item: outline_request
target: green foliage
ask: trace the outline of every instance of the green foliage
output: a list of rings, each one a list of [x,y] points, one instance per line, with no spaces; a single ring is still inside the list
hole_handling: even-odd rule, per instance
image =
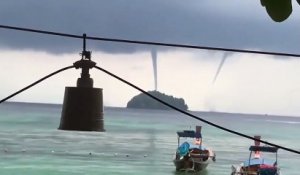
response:
[[[132,108],[151,109],[155,109],[170,110],[170,108],[163,104],[150,97],[145,94],[142,93],[138,95],[133,97],[127,104],[127,108]],[[188,108],[188,107],[185,103],[184,99],[182,98],[178,98],[156,91],[149,91],[147,92],[165,102],[178,108],[183,110],[187,110]]]
[[[285,20],[289,17],[292,12],[292,5],[291,0],[261,0],[261,5],[266,8],[266,10],[270,17],[276,22],[281,22]],[[298,0],[298,4],[299,2],[299,0]]]

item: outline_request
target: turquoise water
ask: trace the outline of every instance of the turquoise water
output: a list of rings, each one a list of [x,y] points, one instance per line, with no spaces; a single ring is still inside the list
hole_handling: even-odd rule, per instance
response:
[[[0,104],[0,174],[9,175],[29,174],[34,175],[40,174],[63,175],[76,175],[123,174],[144,175],[149,174],[172,175],[176,174],[172,159],[177,146],[176,130],[194,129],[195,125],[202,125],[203,141],[216,152],[217,161],[210,164],[202,174],[209,175],[230,175],[232,164],[238,164],[249,157],[248,147],[254,142],[217,129],[173,111],[136,110],[120,108],[104,108],[105,128],[107,132],[78,132],[57,130],[60,121],[61,105],[55,105],[11,103]],[[205,113],[194,112],[197,116],[202,117],[213,122],[249,135],[261,135],[264,140],[289,147],[300,151],[300,118],[290,117],[231,114]],[[300,156],[283,150],[279,150],[278,161],[281,168],[281,173],[285,175],[299,175],[298,168],[300,164]]]

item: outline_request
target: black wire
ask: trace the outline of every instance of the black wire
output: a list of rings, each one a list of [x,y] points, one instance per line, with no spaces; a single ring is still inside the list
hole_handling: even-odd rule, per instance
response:
[[[56,71],[38,80],[31,84],[16,92],[1,100],[0,103],[0,104],[11,98],[20,93],[30,88],[46,79],[56,74],[71,68],[74,68],[74,66],[69,66],[64,68],[63,68]]]
[[[249,50],[235,49],[216,47],[210,47],[204,46],[190,45],[180,44],[164,43],[158,42],[138,41],[134,40],[118,39],[109,38],[97,37],[86,36],[86,39],[101,41],[117,42],[122,43],[140,44],[145,45],[152,45],[170,47],[188,48],[193,49],[209,50],[224,51],[232,52],[247,53],[257,54],[270,55],[283,56],[296,57],[300,57],[300,54],[283,53],[277,52],[271,52],[259,51]],[[29,32],[45,34],[50,35],[62,36],[63,37],[78,38],[83,39],[83,35],[76,35],[64,33],[41,30],[26,28],[17,27],[4,25],[0,25],[0,28]]]
[[[70,34],[65,33],[53,32],[49,31],[41,30],[26,28],[16,27],[14,26],[0,25],[0,28],[3,28],[13,30],[23,31],[27,32],[38,33],[50,35],[62,36],[62,37],[79,38],[79,39],[83,38],[83,36]]]
[[[139,41],[130,40],[120,39],[101,38],[99,38],[101,37],[87,37],[87,39],[105,41],[115,42],[130,43],[134,44],[151,45],[161,46],[172,47],[187,48],[194,49],[209,50],[222,51],[233,52],[246,53],[259,54],[268,55],[285,56],[296,57],[300,57],[300,55],[298,54],[283,53],[275,52],[256,51],[252,50],[233,49],[228,48],[214,47],[203,46],[191,45],[178,44],[166,43],[155,42]]]
[[[157,101],[175,110],[188,116],[201,121],[207,124],[215,127],[224,131],[249,139],[256,141],[258,141],[265,144],[279,148],[284,150],[298,154],[300,154],[300,151],[299,151],[289,148],[272,143],[249,136],[233,130],[228,129],[219,125],[213,123],[202,118],[196,116],[188,112],[178,108],[156,97],[142,89],[135,85],[106,70],[100,67],[96,66],[93,66],[97,69],[117,79],[143,93]]]

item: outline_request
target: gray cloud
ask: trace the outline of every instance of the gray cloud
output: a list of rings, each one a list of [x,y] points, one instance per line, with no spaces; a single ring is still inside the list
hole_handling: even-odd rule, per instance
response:
[[[225,3],[218,0],[187,1],[175,0],[170,1],[166,0],[153,0],[149,1],[133,0],[89,0],[85,1],[75,0],[45,0],[41,1],[31,0],[4,0],[0,2],[0,20],[2,25],[8,25],[54,31],[81,35],[83,32],[90,36],[159,42],[187,44],[217,47],[237,48],[242,49],[248,48],[269,51],[299,53],[298,42],[300,37],[298,21],[291,17],[286,21],[282,23],[275,23],[268,16],[263,7],[261,7],[259,1],[247,0],[242,1],[234,0],[229,0]],[[57,53],[65,52],[80,51],[82,46],[82,41],[75,39],[45,36],[40,34],[34,34],[0,29],[0,46],[22,49],[27,48],[47,51]],[[88,41],[88,47],[92,50],[102,50],[108,52],[133,52],[142,49],[148,49],[149,47],[130,44],[122,44],[103,42]]]

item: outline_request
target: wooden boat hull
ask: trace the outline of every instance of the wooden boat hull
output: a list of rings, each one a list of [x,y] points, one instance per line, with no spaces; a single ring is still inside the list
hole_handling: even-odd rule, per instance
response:
[[[209,162],[209,160],[203,161],[199,159],[188,158],[182,157],[184,158],[178,159],[173,160],[173,162],[176,167],[176,171],[200,171],[204,169],[208,166]]]
[[[239,166],[232,166],[232,171],[231,175],[255,175],[259,174],[276,175],[280,175],[280,170],[278,168],[274,169],[271,169],[259,170],[259,168],[254,166],[248,167],[244,167],[241,165]]]

